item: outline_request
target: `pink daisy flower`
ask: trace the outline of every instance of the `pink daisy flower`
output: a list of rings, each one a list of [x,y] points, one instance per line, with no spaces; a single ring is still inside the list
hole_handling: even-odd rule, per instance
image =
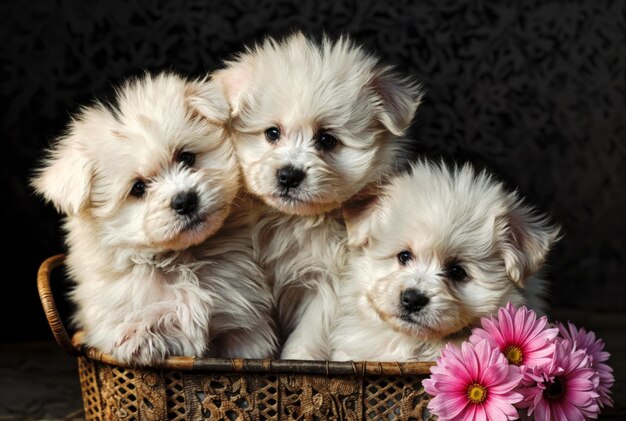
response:
[[[535,419],[549,421],[583,421],[587,418],[597,418],[600,409],[596,399],[600,396],[595,392],[598,385],[598,377],[595,372],[590,366],[589,358],[584,350],[577,350],[574,344],[568,340],[563,340],[556,344],[554,355],[550,363],[542,367],[535,367],[527,372],[522,383],[524,387],[519,390],[524,396],[524,400],[516,405],[520,408],[528,408],[528,416],[535,414]]]
[[[604,351],[604,343],[601,339],[597,339],[593,331],[588,332],[583,328],[578,329],[574,324],[568,321],[568,327],[561,323],[557,324],[562,337],[574,343],[576,348],[584,350],[589,355],[591,362],[591,368],[598,372],[599,378],[599,385],[597,391],[600,396],[598,401],[600,407],[609,406],[613,407],[613,401],[610,395],[610,389],[614,383],[613,369],[603,362],[608,360],[610,356],[609,352]]]
[[[530,368],[549,364],[554,350],[554,340],[558,334],[558,328],[546,328],[548,320],[545,316],[538,319],[536,313],[523,306],[517,309],[509,302],[505,307],[499,309],[498,318],[485,318],[481,319],[482,328],[474,328],[469,339],[474,344],[482,340],[487,340],[490,345],[500,350],[511,364],[519,366],[526,366]]]
[[[437,366],[431,367],[431,377],[423,381],[426,392],[434,397],[427,407],[442,420],[513,420],[518,418],[517,409],[512,405],[522,400],[522,395],[514,391],[522,378],[521,370],[517,367],[510,365],[499,351],[489,346],[486,340],[473,345],[465,341],[460,348],[453,345],[447,345],[437,362]]]

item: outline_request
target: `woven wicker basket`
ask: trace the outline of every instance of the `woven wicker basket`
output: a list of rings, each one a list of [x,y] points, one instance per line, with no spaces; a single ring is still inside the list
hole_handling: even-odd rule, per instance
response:
[[[430,363],[330,362],[310,361],[223,359],[184,357],[169,357],[164,363],[154,367],[134,368],[125,367],[107,355],[81,345],[80,332],[70,338],[58,314],[50,286],[50,271],[63,264],[63,254],[49,258],[42,263],[38,275],[38,288],[43,307],[55,338],[60,346],[71,355],[77,357],[86,420],[228,420],[435,420],[426,407],[429,397],[422,388],[421,382],[429,373]]]

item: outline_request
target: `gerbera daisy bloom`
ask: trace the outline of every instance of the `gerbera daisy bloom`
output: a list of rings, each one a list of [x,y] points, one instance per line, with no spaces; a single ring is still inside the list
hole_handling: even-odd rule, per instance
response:
[[[528,408],[528,415],[535,414],[535,419],[549,421],[583,421],[587,418],[597,418],[600,409],[596,399],[600,396],[595,391],[598,385],[598,377],[595,372],[590,366],[589,358],[584,350],[577,350],[574,344],[565,339],[556,344],[552,360],[548,365],[531,369],[525,375],[520,391],[524,396],[524,400],[516,405],[520,408]]]
[[[601,407],[608,406],[613,406],[613,402],[610,396],[610,389],[614,383],[613,369],[603,362],[608,360],[610,356],[609,352],[604,351],[604,343],[601,339],[597,339],[593,331],[588,332],[583,328],[578,329],[574,324],[568,321],[568,327],[561,323],[556,324],[563,338],[572,341],[578,349],[582,349],[589,355],[591,363],[591,368],[598,372],[599,378],[599,385],[597,391],[600,397],[598,401]]]
[[[431,377],[423,381],[426,392],[434,397],[427,407],[442,420],[513,420],[518,418],[518,413],[513,404],[521,400],[523,396],[515,391],[522,377],[521,370],[517,367],[509,364],[501,353],[483,340],[475,345],[465,342],[459,347],[448,344],[435,366],[431,367]]]
[[[558,334],[558,328],[546,328],[548,320],[545,316],[538,319],[536,313],[523,306],[517,309],[509,302],[505,307],[499,309],[498,318],[485,318],[481,319],[482,328],[474,328],[469,339],[474,344],[484,339],[492,346],[498,348],[511,364],[519,366],[535,367],[549,364],[554,350],[553,340]]]

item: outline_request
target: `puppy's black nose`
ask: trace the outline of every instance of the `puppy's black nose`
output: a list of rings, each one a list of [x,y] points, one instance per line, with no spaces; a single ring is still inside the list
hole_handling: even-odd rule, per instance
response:
[[[401,293],[401,303],[404,309],[410,312],[418,312],[429,303],[429,298],[417,290],[415,289],[407,289]]]
[[[173,199],[171,203],[171,208],[176,212],[181,215],[188,215],[196,211],[198,204],[198,197],[196,192],[190,191],[186,191],[177,194]]]
[[[277,171],[277,179],[279,184],[284,187],[289,188],[295,188],[301,183],[305,176],[305,174],[302,170],[295,168],[291,166],[287,166],[282,168]]]

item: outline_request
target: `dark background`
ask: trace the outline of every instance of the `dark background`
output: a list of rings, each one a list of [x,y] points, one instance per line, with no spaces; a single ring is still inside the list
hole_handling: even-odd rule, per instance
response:
[[[428,95],[410,133],[419,140],[420,153],[470,161],[487,166],[563,226],[566,235],[550,254],[548,275],[554,285],[550,303],[555,307],[619,312],[626,310],[625,234],[626,202],[626,10],[622,1],[400,1],[220,1],[131,1],[123,5],[92,1],[3,1],[0,6],[0,95],[2,213],[4,246],[1,282],[3,341],[50,339],[35,287],[36,271],[43,258],[63,251],[60,220],[54,209],[35,196],[27,183],[45,147],[60,133],[77,107],[107,93],[123,78],[148,70],[172,69],[188,75],[200,75],[219,66],[221,60],[265,35],[281,35],[298,28],[318,35],[323,30],[332,35],[347,33],[388,62],[422,81]]]

